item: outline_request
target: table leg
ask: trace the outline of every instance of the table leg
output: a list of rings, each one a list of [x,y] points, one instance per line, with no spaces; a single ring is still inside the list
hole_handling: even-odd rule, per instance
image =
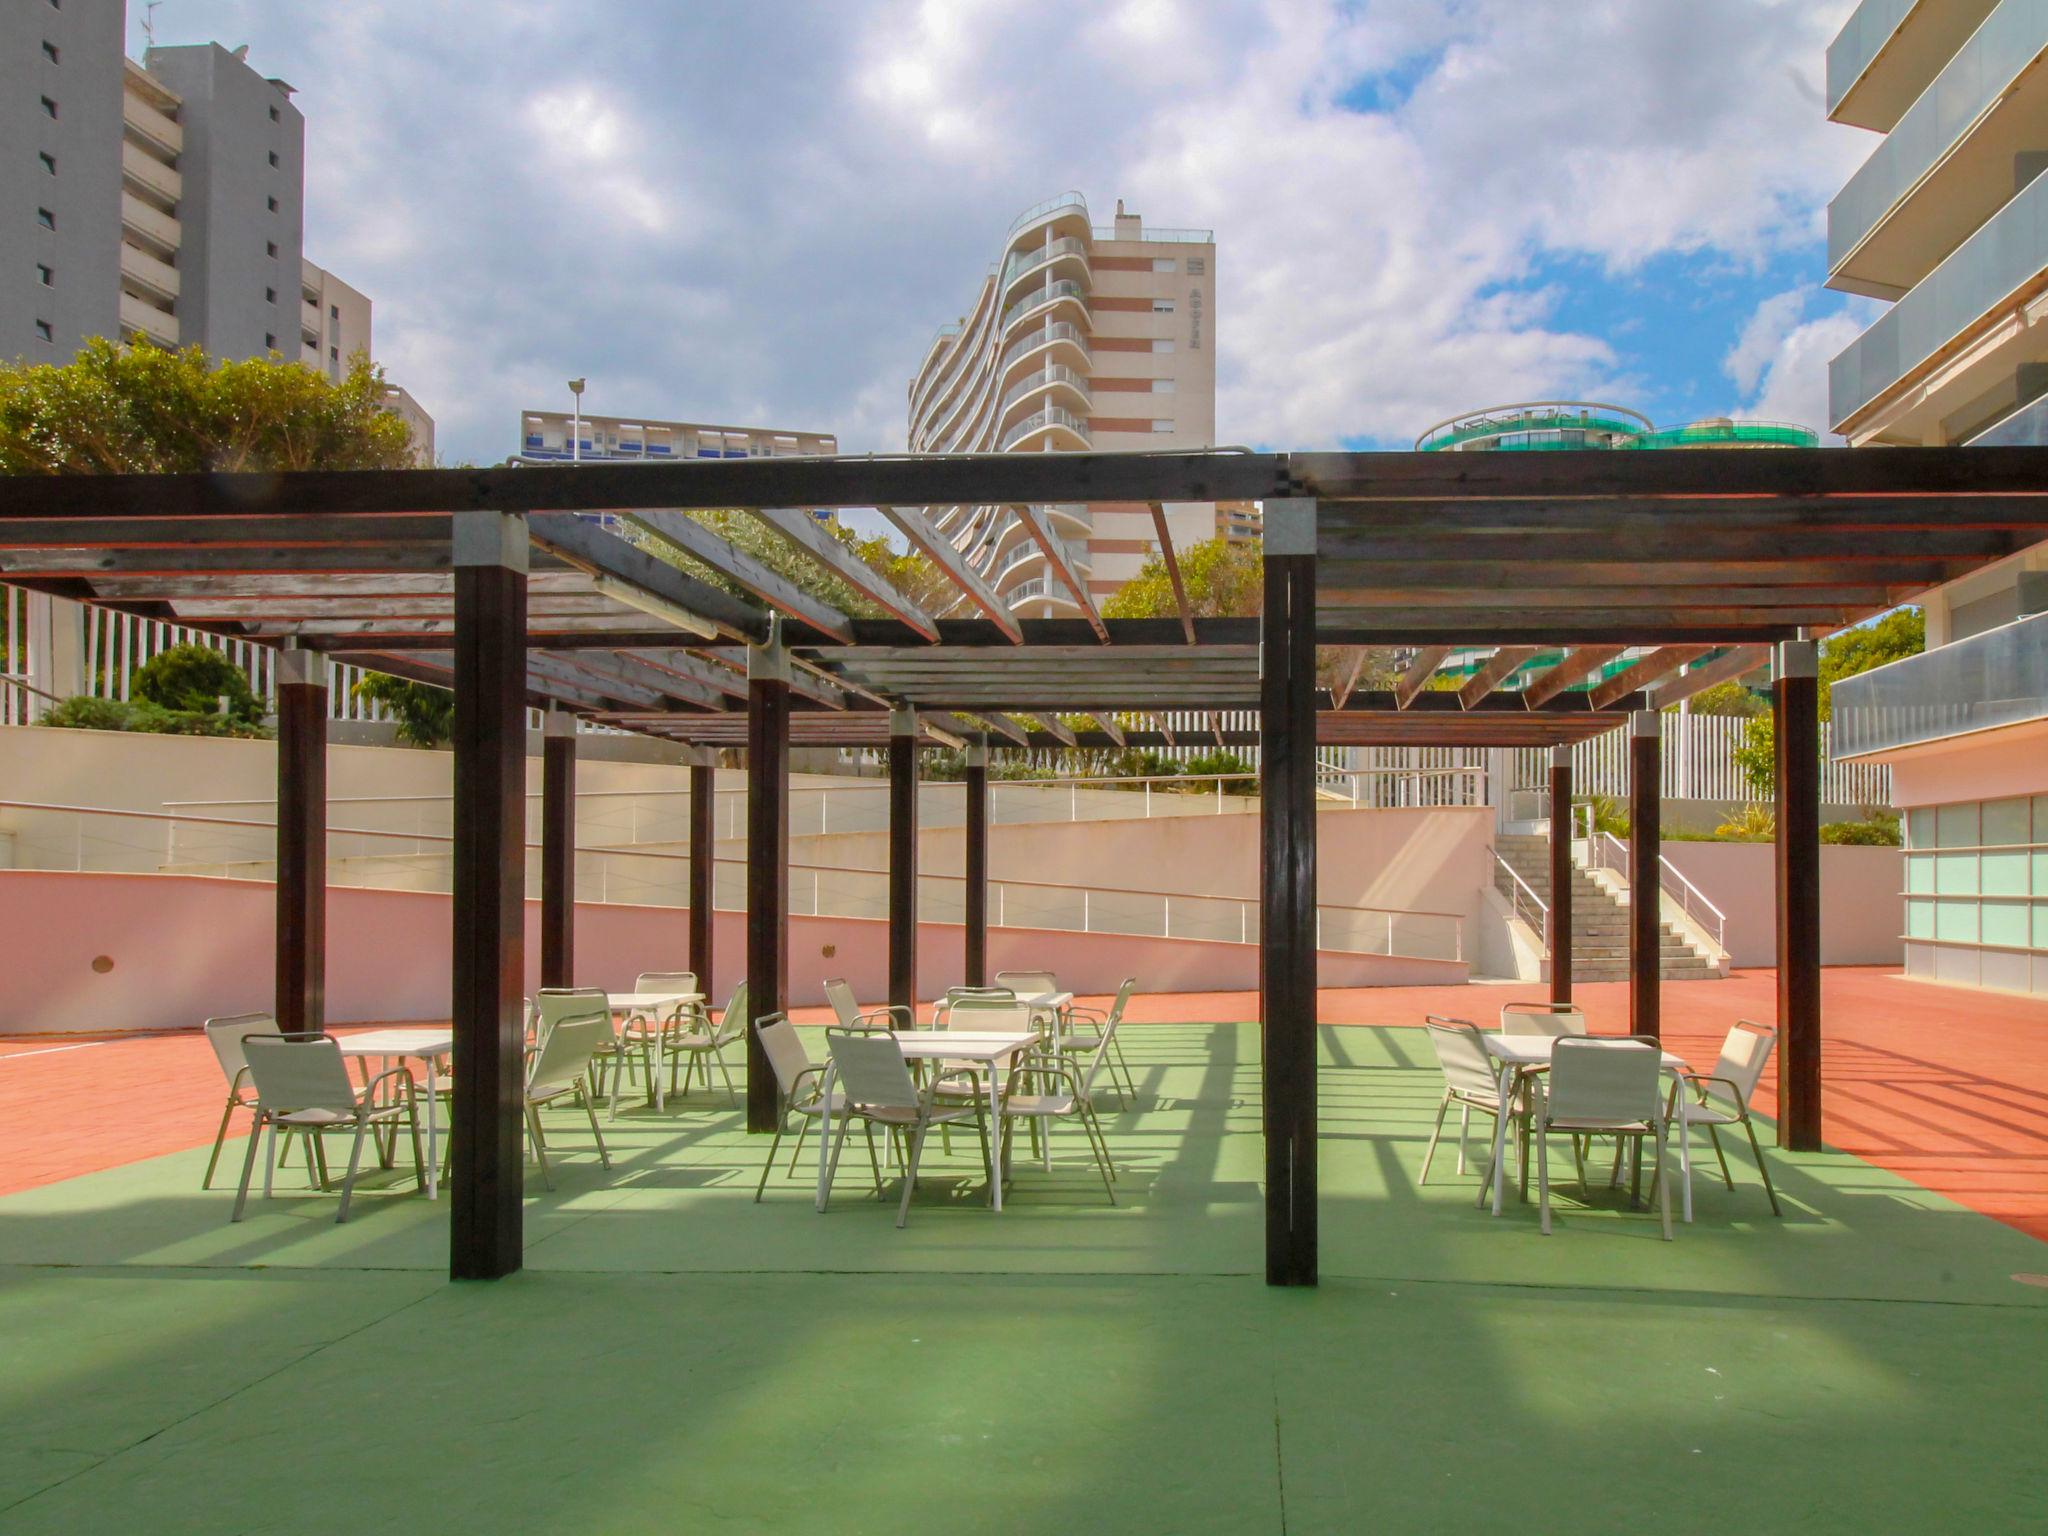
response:
[[[833,1140],[833,1118],[830,1107],[835,1078],[835,1067],[828,1063],[822,1080],[821,1097],[820,1136],[817,1144],[818,1164],[815,1204],[821,1214],[825,1209],[828,1172],[829,1143]]]
[[[437,1200],[440,1159],[438,1149],[438,1093],[435,1087],[438,1075],[436,1058],[423,1058],[428,1088],[427,1099],[427,1195],[430,1201]]]
[[[1001,1136],[1002,1124],[998,1102],[998,1064],[990,1059],[988,1077],[989,1134],[997,1139],[992,1143],[993,1151],[991,1161],[994,1171],[994,1187],[992,1193],[992,1208],[999,1212],[1003,1207],[1003,1185],[1007,1162]]]
[[[1503,1063],[1499,1081],[1499,1112],[1495,1115],[1496,1124],[1491,1175],[1492,1193],[1492,1215],[1502,1215],[1508,1124],[1512,1110],[1513,1098],[1512,1088],[1516,1069],[1512,1063]]]

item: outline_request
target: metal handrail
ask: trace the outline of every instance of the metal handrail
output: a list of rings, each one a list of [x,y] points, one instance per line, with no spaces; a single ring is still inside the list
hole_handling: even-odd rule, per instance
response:
[[[1516,890],[1513,902],[1515,912],[1539,934],[1547,934],[1550,908],[1500,853],[1496,847],[1489,845],[1489,850],[1498,866],[1508,874]],[[1535,908],[1533,917],[1523,911],[1522,896]]]
[[[1700,912],[1695,911],[1692,903],[1696,901],[1710,918],[1716,944],[1725,952],[1726,915],[1709,898],[1664,855],[1659,852],[1659,892],[1671,896],[1680,909],[1706,926]],[[1611,868],[1633,882],[1629,872],[1629,849],[1612,832],[1600,832],[1598,848],[1604,848],[1606,863],[1594,862],[1594,868]],[[1681,889],[1672,891],[1669,883],[1674,879]],[[1596,852],[1593,857],[1597,860],[1603,856]]]

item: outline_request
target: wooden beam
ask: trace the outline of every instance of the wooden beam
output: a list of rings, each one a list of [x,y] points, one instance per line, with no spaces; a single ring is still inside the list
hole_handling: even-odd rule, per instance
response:
[[[1049,531],[1035,508],[1027,504],[1017,504],[1013,509],[1050,566],[1068,588],[1074,602],[1081,610],[1084,618],[1100,642],[1107,643],[1111,637],[1084,582],[1073,569],[1061,544]]]
[[[524,519],[484,511],[459,518],[454,534],[457,612],[454,678],[453,776],[461,791],[453,801],[452,934],[453,1099],[450,1138],[450,1269],[454,1279],[496,1278],[517,1271],[523,1263],[523,1010],[525,783],[525,570],[528,545]]]
[[[674,509],[646,509],[625,514],[626,520],[651,535],[713,568],[775,609],[845,644],[852,635],[847,616],[799,587],[686,512]]]
[[[1632,691],[1650,687],[1669,677],[1685,665],[1708,653],[1711,647],[1692,645],[1663,647],[1640,658],[1603,680],[1587,692],[1588,702],[1596,709],[1605,709]]]
[[[1569,1004],[1572,1000],[1573,972],[1573,885],[1576,869],[1572,857],[1573,828],[1571,747],[1559,744],[1550,751],[1550,829],[1549,859],[1551,899],[1549,904],[1547,946],[1550,975],[1549,1000],[1554,1004]]]
[[[750,658],[750,694],[748,716],[747,970],[749,993],[747,1026],[747,1129],[755,1133],[773,1132],[780,1116],[776,1079],[751,1020],[786,1011],[788,998],[788,810],[790,721],[787,649],[776,643],[755,649]]]
[[[1626,647],[1617,645],[1580,646],[1568,652],[1559,662],[1532,679],[1523,691],[1525,703],[1530,707],[1538,707],[1562,693],[1572,684],[1584,678],[1620,655]]]
[[[932,525],[925,514],[880,504],[876,510],[901,532],[912,547],[933,561],[1005,636],[1014,642],[1022,643],[1022,633],[1006,602],[940,531]]]
[[[964,910],[964,982],[970,986],[987,985],[989,809],[989,796],[986,743],[978,740],[968,746],[965,773],[966,800],[963,868],[965,889]]]
[[[1629,1033],[1655,1039],[1661,1035],[1661,757],[1660,716],[1654,711],[1641,711],[1631,716],[1629,803]]]
[[[441,573],[450,567],[446,544],[377,542],[345,546],[153,546],[131,549],[85,546],[62,548],[0,549],[0,575],[138,579],[196,575],[247,576],[378,572],[399,573]]]
[[[1176,552],[1174,548],[1166,514],[1162,502],[1154,501],[1148,504],[1151,512],[1164,566],[1168,574],[1178,613],[1188,644],[1196,643],[1194,619]]]
[[[1531,646],[1501,646],[1473,673],[1459,690],[1457,697],[1464,708],[1469,709],[1491,693],[1523,664],[1538,653],[1538,648]]]
[[[556,557],[595,576],[601,576],[646,593],[657,600],[703,618],[718,631],[733,638],[758,641],[766,637],[770,625],[767,614],[624,541],[580,515],[534,518],[529,528],[534,542]]]
[[[918,720],[915,712],[907,709],[893,712],[887,753],[889,775],[887,957],[889,1004],[913,1009],[916,1004],[918,916]]]
[[[1341,648],[1338,654],[1338,676],[1336,686],[1333,690],[1333,708],[1342,710],[1355,689],[1370,649],[1362,646]]]
[[[1823,1145],[1820,926],[1820,764],[1817,649],[1811,641],[1796,641],[1780,647],[1773,697],[1777,789],[1775,854],[1778,1056],[1778,1144],[1790,1150],[1819,1151]]]
[[[1100,728],[1103,734],[1109,737],[1121,749],[1127,745],[1126,734],[1116,719],[1113,712],[1094,712],[1091,716]]]
[[[698,988],[708,999],[717,996],[714,907],[716,784],[716,768],[708,763],[693,763],[689,770],[689,898],[688,939],[690,967],[698,979]]]
[[[940,637],[934,622],[919,606],[825,530],[809,512],[784,508],[749,508],[757,518],[810,559],[929,640],[935,641]]]
[[[1450,651],[1449,646],[1425,646],[1417,649],[1410,664],[1396,683],[1393,691],[1396,707],[1405,710],[1426,687],[1429,681]],[[1344,697],[1339,697],[1336,702],[1336,708],[1343,708]],[[1359,648],[1356,655],[1362,660],[1366,650]],[[1348,684],[1343,694],[1347,697],[1351,690]],[[1357,674],[1354,666],[1353,679]]]
[[[1767,664],[1771,655],[1768,647],[1751,645],[1734,647],[1703,665],[1694,666],[1682,675],[1646,692],[1643,707],[1658,710],[1668,708],[1721,682],[1739,679]]]
[[[1068,747],[1076,745],[1076,733],[1052,713],[1038,713],[1034,715],[1043,732],[1053,737]]]
[[[1316,1059],[1317,1053],[1317,908],[1314,607],[1315,601],[1315,504],[1275,500],[1267,502],[1262,623],[1265,656],[1260,711],[1262,750],[1261,847],[1261,1002],[1267,1282],[1273,1286],[1313,1286],[1318,1278]]]
[[[328,668],[325,659],[303,651],[286,651],[277,657],[276,953],[275,1019],[282,1032],[320,1032],[325,1029],[324,990],[326,953]]]
[[[571,988],[574,984],[575,872],[576,842],[575,813],[576,733],[574,716],[552,709],[544,717],[542,750],[540,984],[544,987]]]
[[[1020,746],[1029,746],[1029,739],[1025,728],[1009,717],[999,712],[984,715],[976,714],[971,717],[982,722],[988,727]]]

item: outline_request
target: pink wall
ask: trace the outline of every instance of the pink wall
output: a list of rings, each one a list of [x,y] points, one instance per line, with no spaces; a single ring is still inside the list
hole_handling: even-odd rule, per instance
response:
[[[1892,772],[1894,805],[1904,807],[1999,798],[2048,792],[2048,725],[2028,724],[1971,735],[1886,756]]]
[[[1899,848],[1825,845],[1821,849],[1821,956],[1823,965],[1897,965],[1902,963],[1902,854]],[[1675,841],[1663,844],[1664,855],[1726,915],[1727,947],[1735,967],[1768,966],[1776,964],[1774,845]]]
[[[210,1015],[270,1008],[273,998],[274,888],[268,883],[176,876],[0,870],[0,929],[9,936],[8,964],[0,968],[0,1034],[192,1027]],[[438,894],[334,887],[329,890],[328,1018],[333,1022],[445,1018],[449,1011],[449,896]],[[1110,993],[1129,974],[1147,991],[1249,990],[1258,982],[1255,945],[999,928],[990,934],[991,968],[1051,968],[1077,993]],[[578,908],[576,980],[581,984],[624,989],[641,970],[687,968],[687,913],[681,909],[582,904]],[[792,1003],[821,1003],[824,978],[844,975],[865,1002],[886,996],[886,924],[878,920],[793,917],[789,936]],[[1325,953],[1320,961],[1326,986],[1361,986],[1464,981],[1464,965]],[[928,999],[961,980],[961,929],[925,924],[920,929],[919,992]],[[721,1003],[744,971],[744,915],[720,912],[714,924],[718,961],[710,990]],[[528,902],[526,988],[538,986],[538,903]]]

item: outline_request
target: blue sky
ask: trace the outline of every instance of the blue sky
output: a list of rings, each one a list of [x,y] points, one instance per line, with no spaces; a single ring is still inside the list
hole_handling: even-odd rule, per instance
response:
[[[249,43],[253,65],[292,81],[309,122],[307,252],[376,300],[378,359],[438,417],[444,457],[490,463],[512,451],[520,409],[564,404],[567,377],[588,375],[592,410],[833,430],[852,451],[902,446],[905,382],[936,326],[961,312],[1017,210],[1071,186],[1106,216],[1119,197],[1156,224],[1215,228],[1219,438],[1268,446],[1403,445],[1436,418],[1481,404],[1554,395],[1617,399],[1665,423],[1732,411],[1825,426],[1824,368],[1871,312],[1820,289],[1822,210],[1875,139],[1822,121],[1823,56],[1848,0],[1715,0],[1715,24],[1664,0],[1088,0],[754,0],[750,5],[637,0],[167,0],[155,12],[159,42]],[[140,52],[141,3],[131,0],[131,46]]]

